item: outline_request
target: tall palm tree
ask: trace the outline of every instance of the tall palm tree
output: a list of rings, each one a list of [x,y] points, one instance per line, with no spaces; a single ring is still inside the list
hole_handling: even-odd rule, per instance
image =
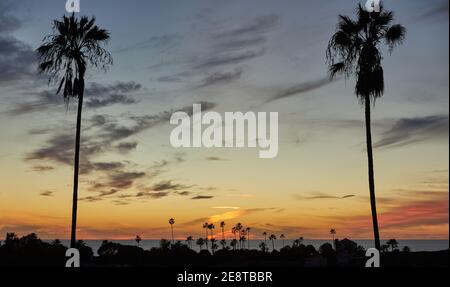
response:
[[[208,229],[209,223],[207,222],[206,221],[203,225],[203,229],[205,229],[205,240],[207,251],[208,249]]]
[[[264,237],[264,244],[266,245],[267,236],[267,232],[264,231],[262,234]]]
[[[355,92],[358,98],[365,109],[366,138],[368,162],[368,171],[370,198],[375,244],[376,249],[380,249],[380,242],[376,206],[373,154],[372,147],[371,122],[371,105],[384,94],[384,82],[383,69],[381,63],[383,57],[380,50],[383,40],[391,52],[397,44],[401,44],[405,37],[406,33],[406,29],[401,25],[397,24],[391,26],[394,16],[393,12],[384,10],[381,4],[379,12],[367,12],[360,4],[357,8],[357,20],[353,20],[349,17],[340,15],[340,19],[337,26],[337,30],[329,42],[327,50],[327,61],[329,65],[330,78],[342,73],[345,77],[355,76],[356,80]]]
[[[274,252],[274,246],[275,248],[274,241],[275,240],[277,239],[275,235],[273,234],[272,233],[269,237],[269,240],[271,240],[273,249],[272,249]]]
[[[222,232],[222,240],[225,240],[224,233],[224,229],[226,224],[223,220],[222,222],[221,220],[220,225]]]
[[[234,239],[237,240],[236,237],[236,235],[237,231],[235,226],[233,227],[232,227],[231,231],[234,236]]]
[[[211,239],[212,239],[214,238],[213,231],[215,229],[215,225],[212,223],[210,224],[208,224],[207,229],[209,229],[211,234]]]
[[[50,81],[60,83],[56,93],[58,94],[62,91],[66,104],[69,103],[70,98],[78,98],[78,106],[76,126],[73,192],[72,214],[71,237],[71,247],[75,247],[76,241],[77,209],[78,193],[78,185],[80,142],[81,118],[85,85],[84,79],[86,71],[89,66],[105,69],[112,63],[112,57],[108,51],[102,47],[109,40],[110,36],[109,31],[99,28],[95,23],[95,18],[82,17],[78,20],[73,13],[71,17],[63,16],[62,20],[55,20],[53,23],[53,34],[49,35],[45,37],[43,43],[37,50],[39,57],[39,70],[49,75]]]
[[[285,237],[284,233],[283,235],[282,233],[280,236],[280,239],[282,239],[282,246],[285,247],[284,241]]]
[[[168,222],[170,224],[171,228],[172,244],[174,244],[174,237],[173,226],[175,222],[175,219],[174,218],[170,218]]]

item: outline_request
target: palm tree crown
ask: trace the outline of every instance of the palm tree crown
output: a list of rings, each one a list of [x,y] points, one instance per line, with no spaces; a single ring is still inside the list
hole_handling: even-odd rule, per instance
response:
[[[394,15],[392,11],[385,11],[382,5],[380,7],[380,12],[375,12],[369,13],[359,4],[357,10],[358,19],[355,21],[346,16],[339,15],[340,20],[337,26],[337,30],[330,40],[327,50],[327,60],[330,65],[329,70],[331,78],[335,77],[338,74],[342,74],[348,77],[355,74],[357,80],[355,90],[356,94],[362,102],[368,100],[375,99],[382,96],[384,92],[384,87],[383,70],[381,65],[382,55],[379,46],[384,40],[391,52],[396,45],[403,43],[401,42],[405,39],[406,29],[400,24],[391,25]]]
[[[112,57],[109,52],[101,46],[109,41],[110,35],[107,30],[99,28],[95,23],[95,18],[82,17],[78,20],[73,13],[71,17],[64,16],[61,21],[55,20],[53,24],[53,34],[45,37],[44,42],[37,50],[39,57],[39,70],[46,73],[50,76],[50,80],[55,80],[59,81],[59,85],[57,95],[62,89],[65,100],[67,101],[72,97],[76,97],[80,96],[84,89],[84,76],[88,64],[99,68],[106,69],[108,65],[112,64]]]

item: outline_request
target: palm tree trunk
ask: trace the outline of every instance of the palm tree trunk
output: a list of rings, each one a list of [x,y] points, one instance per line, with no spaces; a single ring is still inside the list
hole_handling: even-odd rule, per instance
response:
[[[248,232],[248,239],[247,237],[248,244],[248,248],[250,251],[250,232]]]
[[[173,225],[171,225],[171,230],[172,240],[172,244],[174,244],[174,236],[173,229]]]
[[[76,244],[76,236],[77,214],[78,188],[79,162],[80,149],[81,125],[81,121],[84,93],[84,81],[85,67],[84,62],[80,58],[77,62],[79,86],[78,89],[78,107],[77,112],[76,135],[75,146],[74,169],[74,173],[73,196],[72,217],[71,236],[71,248],[74,248]]]
[[[77,211],[78,189],[79,162],[80,146],[81,117],[82,113],[83,100],[84,86],[78,98],[78,109],[77,113],[76,134],[75,147],[74,170],[73,196],[72,216],[71,237],[71,245],[70,243],[71,248],[75,248],[76,240]]]
[[[370,199],[372,215],[373,226],[374,232],[375,248],[380,250],[380,242],[378,224],[376,206],[375,187],[374,178],[373,155],[372,147],[371,124],[371,103],[370,96],[366,96],[365,101],[365,112],[366,134],[367,151],[368,159],[368,169],[369,183]]]

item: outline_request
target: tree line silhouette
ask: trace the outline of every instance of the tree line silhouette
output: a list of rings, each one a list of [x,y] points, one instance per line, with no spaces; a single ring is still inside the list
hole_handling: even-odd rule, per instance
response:
[[[336,266],[363,267],[367,258],[365,256],[365,249],[349,239],[335,239],[333,243],[324,243],[317,249],[309,244],[304,244],[303,238],[297,238],[289,245],[284,245],[278,250],[250,249],[242,243],[241,248],[234,248],[225,244],[222,249],[204,248],[198,251],[193,250],[192,239],[186,238],[185,242],[161,239],[158,247],[153,247],[147,250],[140,247],[141,237],[136,237],[137,246],[123,244],[104,240],[96,253],[83,240],[78,240],[74,245],[80,252],[81,264],[86,267],[101,266],[173,266],[184,267],[188,266],[197,267],[207,266],[252,267],[282,267]],[[48,242],[39,239],[37,235],[33,233],[19,238],[15,233],[7,233],[5,240],[0,243],[0,266],[64,266],[67,259],[65,253],[68,247],[64,246],[60,240],[55,240]],[[411,252],[409,248],[398,249],[398,242],[394,239],[387,241],[381,253],[382,266],[448,266],[448,250],[433,252]]]

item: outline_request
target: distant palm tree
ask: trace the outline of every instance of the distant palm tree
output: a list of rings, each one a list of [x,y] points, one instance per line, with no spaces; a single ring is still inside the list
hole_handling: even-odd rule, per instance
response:
[[[332,241],[334,247],[335,246],[335,242],[336,230],[334,229],[330,229],[330,233],[332,237]]]
[[[211,234],[211,238],[214,238],[213,231],[215,229],[215,225],[212,223],[210,224],[209,224],[207,228],[209,229]]]
[[[277,239],[275,235],[273,234],[272,233],[269,237],[269,240],[271,240],[273,249],[272,248],[273,252],[275,249],[274,240],[276,240]]]
[[[280,239],[282,239],[282,246],[285,247],[284,241],[285,237],[284,233],[283,235],[282,233],[280,236]]]
[[[332,239],[334,243],[336,233],[336,229],[330,229],[330,234],[332,235]]]
[[[225,240],[224,233],[224,229],[226,224],[223,220],[222,222],[221,220],[220,225],[222,232],[222,240]]]
[[[174,218],[170,218],[169,221],[168,221],[171,227],[172,243],[173,245],[174,241],[174,237],[173,226],[175,222],[175,219]]]
[[[206,243],[205,242],[203,238],[198,238],[196,242],[196,243],[200,248],[200,250],[202,250],[202,246]]]
[[[366,139],[368,160],[368,171],[371,208],[374,233],[375,247],[380,250],[380,241],[377,216],[375,190],[371,127],[371,105],[384,94],[384,82],[383,69],[381,63],[383,57],[379,47],[382,41],[386,43],[391,52],[397,44],[401,44],[405,37],[407,31],[401,24],[391,25],[393,18],[393,12],[387,11],[381,6],[379,12],[368,13],[359,3],[357,11],[358,19],[355,21],[346,16],[340,15],[340,20],[337,27],[337,30],[329,42],[327,50],[327,60],[329,64],[330,77],[333,78],[338,74],[342,74],[348,77],[355,75],[357,80],[355,90],[356,95],[365,108]]]
[[[191,236],[187,236],[186,241],[188,244],[189,248],[193,249],[192,248],[192,245],[193,237]]]
[[[77,210],[80,143],[81,118],[85,86],[84,80],[86,71],[89,65],[105,69],[112,63],[112,58],[109,52],[102,47],[109,39],[110,35],[108,31],[100,28],[95,23],[95,18],[82,17],[78,20],[73,13],[71,17],[63,16],[62,21],[56,20],[53,23],[53,34],[45,37],[44,42],[37,50],[39,57],[39,70],[49,75],[50,80],[59,83],[57,94],[62,90],[67,105],[70,98],[78,98],[78,106],[76,128],[74,165],[73,199],[72,206],[71,247],[75,247],[76,241]]]
[[[266,245],[267,236],[267,232],[264,231],[262,234],[264,237],[264,244]]]
[[[141,238],[139,235],[136,235],[135,240],[137,242],[138,246],[139,246],[142,239]]]
[[[250,232],[251,228],[249,227],[247,227],[246,230],[247,235],[248,249],[250,249]]]
[[[206,247],[207,249],[208,251],[208,228],[209,224],[210,223],[206,222],[203,224],[203,227],[205,230]]]
[[[234,236],[235,241],[236,239],[236,235],[237,231],[235,226],[231,228],[233,229],[231,231]]]
[[[243,228],[243,225],[241,223],[237,223],[235,229],[236,227],[236,231],[238,232],[239,239],[242,235],[241,232]],[[240,249],[242,249],[241,240],[239,240],[239,245]]]

